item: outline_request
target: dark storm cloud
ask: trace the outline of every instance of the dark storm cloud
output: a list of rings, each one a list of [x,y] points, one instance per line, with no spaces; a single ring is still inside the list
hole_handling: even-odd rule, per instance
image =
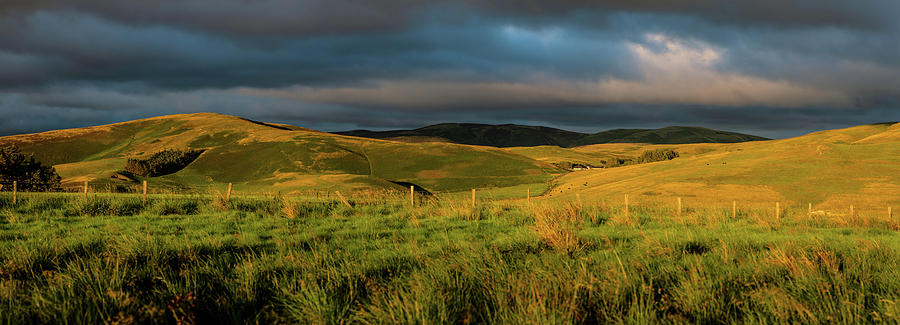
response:
[[[809,65],[830,65],[836,60],[856,59],[891,65],[900,64],[900,42],[892,42],[890,23],[881,17],[898,5],[893,1],[872,1],[866,6],[849,6],[840,1],[792,2],[752,1],[637,1],[581,2],[577,1],[441,2],[429,6],[416,1],[218,1],[214,4],[201,1],[166,1],[150,6],[128,1],[43,1],[4,2],[1,6],[7,15],[0,19],[0,66],[11,72],[0,77],[0,87],[39,85],[64,81],[136,81],[166,88],[280,87],[290,85],[342,85],[376,79],[419,78],[447,79],[452,78],[517,80],[523,73],[537,71],[569,78],[633,77],[628,55],[622,51],[624,41],[639,41],[641,33],[657,32],[695,38],[730,49],[731,69],[778,79],[804,78],[822,80]],[[539,39],[515,40],[514,36],[498,34],[501,25],[517,26],[523,30],[541,33],[562,32],[567,41],[541,47]],[[327,26],[351,22],[369,33],[348,33],[344,28]],[[761,28],[724,28],[721,21],[748,24],[763,24]],[[391,25],[400,24],[408,28],[386,28],[371,16],[390,16]],[[256,37],[229,35],[242,26],[255,28]],[[771,29],[764,24],[818,26],[823,28]],[[603,21],[601,30],[579,28],[584,22]],[[873,24],[886,28],[883,32],[854,29]],[[543,18],[537,26],[522,20]],[[440,6],[454,8],[435,13]],[[307,24],[322,30],[301,28]],[[885,84],[878,79],[866,83]]]
[[[534,47],[531,39],[507,35],[497,25],[475,21],[451,28],[430,25],[394,33],[313,37],[259,41],[245,38],[234,39],[189,32],[165,26],[128,26],[79,13],[56,13],[38,12],[29,15],[0,21],[0,66],[18,67],[21,72],[9,77],[0,77],[0,86],[12,87],[37,86],[69,81],[126,82],[142,82],[162,88],[181,88],[276,87],[296,84],[311,85],[345,85],[365,80],[419,77],[446,79],[515,79],[526,73],[541,70],[575,77],[601,74],[628,75],[625,65],[628,60],[620,36],[598,35],[606,39],[592,39],[590,43],[579,42],[579,38],[557,43],[558,47]]]
[[[36,11],[75,11],[88,13],[109,19],[136,25],[166,25],[217,33],[252,35],[258,36],[337,33],[393,28],[405,25],[415,8],[423,6],[423,2],[398,0],[378,1],[316,0],[308,1],[275,0],[241,1],[196,0],[192,1],[172,0],[143,1],[91,0],[68,1],[64,0],[13,0],[0,3],[0,11],[12,15],[26,15]]]
[[[0,4],[0,12],[18,14],[36,11],[72,10],[92,13],[109,19],[143,25],[172,25],[211,32],[250,35],[300,35],[354,32],[402,28],[421,20],[423,14],[438,8],[443,11],[454,10],[462,14],[473,12],[515,18],[550,19],[568,15],[574,12],[590,11],[599,13],[614,12],[660,13],[692,16],[722,24],[750,25],[765,24],[777,26],[838,26],[858,28],[882,28],[893,23],[899,5],[894,0],[870,0],[853,2],[841,0],[747,0],[743,1],[691,0],[670,1],[660,0],[626,0],[604,1],[569,0],[548,1],[542,0],[506,0],[490,1],[468,0],[311,0],[300,1],[286,0],[234,1],[206,0],[159,0],[155,1],[119,0],[8,0]]]
[[[656,127],[674,124],[697,125],[761,133],[770,136],[797,135],[797,131],[899,119],[900,92],[900,25],[893,16],[900,11],[900,2],[892,0],[845,1],[831,0],[536,1],[288,0],[229,1],[211,0],[114,1],[110,0],[4,0],[0,6],[0,134],[104,123],[171,113],[211,111],[327,129],[414,127],[448,121],[544,124],[583,131],[620,127]]]

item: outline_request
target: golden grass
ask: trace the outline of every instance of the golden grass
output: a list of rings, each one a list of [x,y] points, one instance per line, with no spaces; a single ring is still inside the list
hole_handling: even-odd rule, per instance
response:
[[[567,254],[573,254],[584,248],[584,244],[579,238],[578,233],[582,228],[582,221],[583,219],[580,205],[569,203],[555,206],[543,205],[532,206],[532,211],[535,221],[533,230],[543,242],[556,251]]]
[[[629,194],[637,201],[670,201],[682,196],[689,205],[700,206],[725,205],[733,200],[742,206],[768,206],[780,201],[782,205],[804,205],[811,203],[817,207],[832,209],[851,204],[881,209],[891,206],[900,206],[900,149],[896,142],[862,141],[881,134],[898,132],[900,127],[875,125],[821,132],[790,139],[730,144],[675,145],[676,150],[692,150],[674,160],[606,169],[598,169],[569,173],[555,180],[556,185],[548,195],[558,197],[579,193],[588,200]],[[661,146],[642,146],[634,144],[593,145],[575,149],[599,151],[615,154],[633,154],[642,150]],[[888,134],[877,139],[889,139]]]
[[[298,204],[286,199],[282,201],[282,206],[281,211],[284,217],[288,219],[296,219],[300,217],[300,209]]]

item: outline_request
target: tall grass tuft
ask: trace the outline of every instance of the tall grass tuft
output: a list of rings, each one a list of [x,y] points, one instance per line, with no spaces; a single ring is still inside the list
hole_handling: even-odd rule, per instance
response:
[[[539,237],[543,242],[556,251],[567,254],[572,255],[585,247],[579,238],[578,233],[582,228],[582,217],[580,205],[569,203],[556,206],[545,205],[533,207],[533,211],[535,223],[532,229]]]
[[[282,201],[282,205],[281,212],[284,217],[288,219],[297,219],[301,214],[299,204],[286,199]]]

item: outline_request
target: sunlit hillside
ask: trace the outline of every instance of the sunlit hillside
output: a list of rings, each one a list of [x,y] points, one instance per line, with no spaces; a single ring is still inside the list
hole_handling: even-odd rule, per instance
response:
[[[472,188],[503,187],[524,184],[544,184],[561,170],[550,165],[498,149],[443,143],[408,143],[358,138],[330,134],[292,126],[261,123],[221,114],[189,114],[168,116],[108,125],[0,138],[0,144],[16,144],[42,161],[54,165],[66,185],[88,181],[97,186],[110,185],[129,185],[128,181],[112,179],[114,175],[123,169],[127,158],[145,157],[164,149],[204,149],[204,153],[184,169],[174,174],[151,178],[154,185],[167,187],[200,189],[212,186],[220,188],[224,183],[233,182],[243,189],[268,192],[280,191],[338,189],[401,189],[394,182],[406,182],[416,184],[430,191],[458,191]]]
[[[758,204],[769,205],[776,203],[806,208],[808,203],[812,203],[814,209],[847,209],[854,204],[856,208],[879,209],[900,203],[900,146],[900,124],[887,123],[819,132],[790,139],[722,145],[708,144],[669,146],[683,153],[682,157],[669,161],[613,168],[573,172],[558,179],[550,197],[573,196],[577,193],[586,198],[622,201],[625,194],[629,194],[633,202],[674,202],[674,197],[682,197],[686,204],[705,205],[717,204],[729,208],[734,200],[746,205]],[[616,147],[601,145],[578,148],[578,152],[625,154],[633,154],[648,147],[623,144]]]
[[[54,165],[67,185],[89,181],[98,189],[105,186],[134,187],[139,180],[115,179],[128,158],[144,157],[164,149],[201,149],[206,151],[185,168],[173,174],[148,178],[156,187],[177,190],[219,189],[231,181],[243,190],[260,192],[322,190],[402,189],[394,182],[411,183],[433,192],[455,192],[478,188],[508,188],[504,197],[524,197],[530,188],[535,196],[552,186],[546,197],[571,197],[578,193],[586,199],[620,201],[628,193],[634,203],[669,202],[680,196],[687,203],[730,207],[732,200],[747,205],[769,205],[779,202],[788,206],[804,206],[811,202],[816,209],[849,209],[850,205],[874,209],[900,202],[900,126],[890,123],[819,132],[791,139],[737,143],[665,144],[613,143],[567,148],[552,146],[498,148],[431,142],[415,143],[348,137],[291,126],[262,123],[216,113],[167,116],[109,125],[0,138],[1,143],[15,143],[41,160]],[[682,156],[670,161],[565,173],[553,165],[565,162],[594,165],[616,157],[637,157],[645,150],[674,149]]]

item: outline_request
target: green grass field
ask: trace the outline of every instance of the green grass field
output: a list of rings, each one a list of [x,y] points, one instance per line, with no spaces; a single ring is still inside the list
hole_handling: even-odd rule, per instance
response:
[[[671,206],[631,205],[628,214],[614,200],[579,203],[562,199],[494,200],[480,192],[476,209],[465,195],[419,197],[415,208],[402,196],[351,196],[352,209],[329,197],[236,196],[230,203],[209,195],[152,195],[145,207],[138,196],[93,194],[85,201],[80,195],[23,193],[15,206],[8,192],[0,194],[0,323],[233,323],[390,324],[475,323],[529,324],[640,323],[895,323],[900,321],[900,218],[892,219],[881,213],[862,213],[849,218],[809,217],[804,213],[789,209],[777,220],[769,209],[740,209],[734,219],[729,209],[687,207],[680,216]]]

